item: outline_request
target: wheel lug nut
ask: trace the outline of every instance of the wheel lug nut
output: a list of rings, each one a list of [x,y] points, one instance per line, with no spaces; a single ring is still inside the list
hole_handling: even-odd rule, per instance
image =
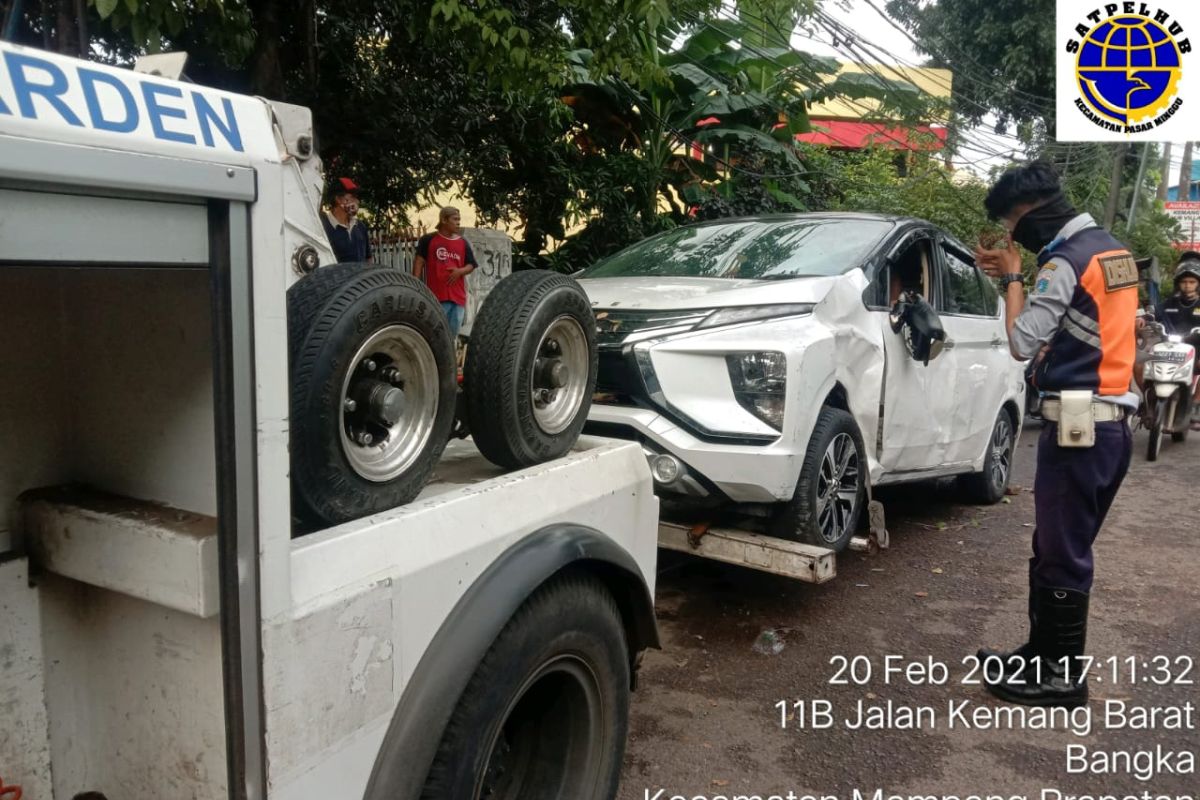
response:
[[[351,398],[346,398],[344,401],[344,410],[347,412],[353,412],[357,409],[357,404],[355,400]]]
[[[371,359],[366,359],[362,362],[362,366],[369,372],[374,372],[377,367],[376,363]]]
[[[374,440],[373,435],[365,431],[360,431],[354,436],[357,443],[363,446],[368,446],[372,444]]]

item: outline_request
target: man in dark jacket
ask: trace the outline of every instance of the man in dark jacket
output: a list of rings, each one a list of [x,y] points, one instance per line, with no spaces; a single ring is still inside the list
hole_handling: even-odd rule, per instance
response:
[[[1196,347],[1200,361],[1200,334],[1193,335],[1192,331],[1200,326],[1200,253],[1189,251],[1183,254],[1174,276],[1175,294],[1161,303],[1156,312],[1167,334],[1181,336],[1188,343]],[[1193,430],[1200,430],[1200,383],[1194,393],[1191,426]],[[1200,362],[1195,367],[1200,368]]]
[[[359,187],[352,179],[342,177],[334,180],[330,192],[330,208],[322,218],[324,228],[338,263],[350,262],[369,263],[373,260],[367,224],[357,218],[359,207],[358,197]]]

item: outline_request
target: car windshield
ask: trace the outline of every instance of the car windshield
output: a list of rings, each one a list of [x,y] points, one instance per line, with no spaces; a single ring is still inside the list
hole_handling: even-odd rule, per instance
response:
[[[688,277],[771,280],[838,275],[862,264],[878,242],[894,226],[888,220],[813,217],[784,220],[746,220],[682,227],[643,240],[586,269],[579,278],[640,277]]]

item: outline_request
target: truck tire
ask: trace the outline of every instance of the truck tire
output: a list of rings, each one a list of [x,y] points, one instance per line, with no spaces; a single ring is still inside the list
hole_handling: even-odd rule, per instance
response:
[[[958,480],[959,488],[970,502],[983,505],[991,505],[1000,502],[1007,490],[1011,476],[1011,470],[1015,444],[1015,428],[1008,410],[1001,409],[994,424],[982,468],[980,472],[960,476]]]
[[[514,614],[477,667],[448,722],[421,795],[422,800],[610,800],[616,796],[627,730],[631,687],[628,647],[620,614],[610,593],[599,581],[579,574],[556,578],[539,588]]]
[[[574,447],[588,414],[596,384],[598,365],[595,320],[585,293],[573,279],[549,271],[533,270],[514,273],[495,285],[473,322],[463,379],[468,426],[480,452],[494,464],[510,469],[526,467],[560,457]]]
[[[861,436],[852,416],[846,411],[830,407],[823,407],[812,432],[793,499],[775,509],[770,525],[771,534],[840,552],[846,548],[858,526],[865,504],[867,468]]]
[[[306,337],[317,314],[324,306],[332,294],[351,278],[368,270],[382,268],[378,265],[346,262],[319,268],[306,275],[290,287],[287,294],[288,333],[289,337],[289,359],[294,362],[296,354]]]
[[[293,501],[297,515],[309,523],[337,524],[408,503],[421,491],[445,446],[454,416],[456,384],[454,353],[444,312],[427,288],[413,277],[393,269],[340,265],[312,272],[289,290],[289,338],[291,347],[290,442]]]

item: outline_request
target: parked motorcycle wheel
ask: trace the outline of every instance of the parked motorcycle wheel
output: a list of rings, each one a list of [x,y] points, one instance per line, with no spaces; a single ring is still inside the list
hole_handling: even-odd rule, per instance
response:
[[[1176,400],[1173,396],[1169,402],[1164,402],[1160,400],[1157,404],[1157,412],[1150,428],[1147,455],[1147,460],[1152,462],[1157,460],[1161,445],[1164,431],[1167,421],[1171,418]]]
[[[1192,411],[1190,398],[1185,397],[1181,403],[1179,403],[1173,421],[1172,442],[1181,443],[1187,439],[1191,424],[1191,415]]]

